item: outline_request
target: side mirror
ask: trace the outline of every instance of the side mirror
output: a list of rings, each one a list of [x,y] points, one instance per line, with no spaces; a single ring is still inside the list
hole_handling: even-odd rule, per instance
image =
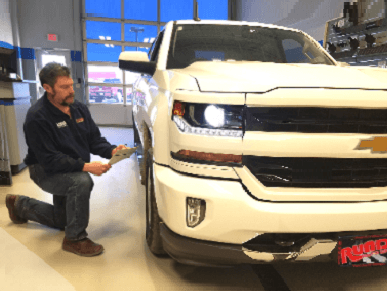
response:
[[[141,73],[153,76],[155,72],[156,68],[156,62],[153,62],[149,61],[147,53],[143,52],[122,52],[119,57],[119,68],[123,70],[139,73]]]
[[[338,62],[339,67],[348,67],[351,65],[345,62]]]

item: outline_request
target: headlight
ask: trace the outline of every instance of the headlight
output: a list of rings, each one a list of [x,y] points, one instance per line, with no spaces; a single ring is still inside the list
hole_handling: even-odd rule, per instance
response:
[[[225,125],[225,111],[223,108],[219,108],[213,105],[210,105],[205,109],[204,114],[206,122],[213,127],[221,127]]]
[[[203,135],[228,136],[235,137],[243,137],[242,122],[242,114],[244,106],[236,105],[201,104],[195,103],[186,103],[175,101],[172,112],[172,118],[175,123],[181,132]]]

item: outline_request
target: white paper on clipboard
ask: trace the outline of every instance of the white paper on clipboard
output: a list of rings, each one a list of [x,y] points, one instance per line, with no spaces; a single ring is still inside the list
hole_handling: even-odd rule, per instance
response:
[[[114,155],[110,160],[108,163],[108,164],[112,165],[116,163],[117,163],[122,160],[130,157],[137,149],[137,147],[133,147],[135,148],[130,148],[124,149],[117,151]]]

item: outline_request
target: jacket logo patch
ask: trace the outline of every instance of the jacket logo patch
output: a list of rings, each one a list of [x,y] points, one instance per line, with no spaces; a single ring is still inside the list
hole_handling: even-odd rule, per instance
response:
[[[67,125],[66,121],[61,121],[63,122],[60,122],[56,124],[58,128],[66,127]]]
[[[84,122],[84,118],[78,118],[80,119],[76,119],[76,121],[77,123]]]

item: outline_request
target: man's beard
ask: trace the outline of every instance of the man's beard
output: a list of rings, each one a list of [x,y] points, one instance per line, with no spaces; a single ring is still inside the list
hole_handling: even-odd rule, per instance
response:
[[[73,104],[74,104],[74,101],[76,100],[74,100],[70,102],[69,102],[66,100],[70,99],[70,97],[74,97],[74,95],[69,95],[71,96],[66,97],[66,99],[61,102],[61,105],[64,106],[69,106]]]
[[[67,96],[65,100],[63,100],[60,104],[61,106],[65,106],[67,107],[73,104],[74,104],[75,98],[73,101],[69,102],[66,101],[72,97],[74,97],[74,94],[70,94],[72,95]],[[53,88],[54,97],[55,99],[56,93],[56,92]]]

